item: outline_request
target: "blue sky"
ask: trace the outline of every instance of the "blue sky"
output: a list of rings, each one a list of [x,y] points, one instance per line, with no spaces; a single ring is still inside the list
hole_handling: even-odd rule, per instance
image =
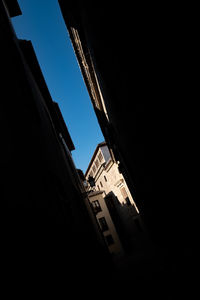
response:
[[[72,152],[72,156],[75,163],[76,167],[81,169],[85,172],[97,144],[103,141],[104,139],[95,114],[75,55],[57,0],[17,0],[22,11],[22,15],[11,19],[18,38],[22,39],[31,40],[41,68],[53,100],[58,102],[60,108],[76,149]]]

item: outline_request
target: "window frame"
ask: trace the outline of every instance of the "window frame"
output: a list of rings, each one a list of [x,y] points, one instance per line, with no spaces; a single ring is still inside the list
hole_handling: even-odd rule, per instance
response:
[[[102,231],[103,232],[109,230],[109,228],[105,217],[102,217],[98,219],[99,225],[100,223],[100,227]]]

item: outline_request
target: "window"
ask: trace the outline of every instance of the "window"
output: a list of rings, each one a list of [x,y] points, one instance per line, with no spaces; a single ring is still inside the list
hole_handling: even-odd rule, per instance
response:
[[[100,182],[101,187],[103,187],[103,185],[101,181]]]
[[[128,206],[132,205],[131,204],[130,200],[124,187],[123,186],[120,190],[123,197],[127,205]]]
[[[105,218],[103,217],[98,219],[100,224],[101,230],[104,231],[108,230],[108,226]]]
[[[127,197],[127,193],[124,187],[123,186],[120,190],[122,195],[124,199]]]
[[[94,173],[95,173],[96,169],[95,165],[94,164],[93,168],[92,168]]]
[[[107,180],[106,176],[104,176],[105,182],[107,182]]]
[[[94,200],[96,201],[92,201],[92,204],[94,213],[97,213],[101,211],[102,210],[98,200]]]
[[[97,200],[96,200],[92,202],[93,206],[96,207],[100,207],[99,201]]]
[[[93,172],[91,171],[89,175],[89,176],[93,177]]]
[[[103,156],[102,153],[99,153],[98,158],[100,162],[103,160]]]
[[[97,159],[95,162],[96,167],[98,168],[99,166],[99,161]]]
[[[112,245],[113,243],[114,245],[114,241],[112,235],[108,235],[104,237],[106,238],[105,239],[108,246]]]
[[[100,188],[98,184],[97,187],[100,192]]]

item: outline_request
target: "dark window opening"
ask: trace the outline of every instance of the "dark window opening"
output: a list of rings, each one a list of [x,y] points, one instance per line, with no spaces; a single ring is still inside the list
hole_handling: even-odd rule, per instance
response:
[[[94,213],[97,213],[101,211],[102,210],[98,200],[96,200],[92,202],[93,209]]]
[[[126,197],[125,199],[127,206],[130,206],[131,204],[129,197]]]
[[[102,231],[105,231],[109,229],[105,218],[103,217],[101,218],[99,218],[99,220],[100,226]]]
[[[114,245],[114,241],[112,235],[108,235],[104,237],[106,238],[105,239],[108,246],[112,245],[113,243]]]

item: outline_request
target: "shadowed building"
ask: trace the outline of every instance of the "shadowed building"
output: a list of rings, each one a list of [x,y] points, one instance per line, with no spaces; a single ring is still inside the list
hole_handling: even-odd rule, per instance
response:
[[[148,240],[145,232],[143,223],[140,216],[139,211],[130,192],[123,176],[119,171],[118,165],[113,159],[106,143],[104,142],[98,144],[87,169],[85,173],[85,177],[88,182],[93,178],[94,184],[88,196],[101,230],[102,229],[105,240],[108,245],[109,250],[114,256],[119,255],[125,255],[124,251],[127,252],[134,251],[140,249],[141,251],[142,240]],[[109,237],[109,242],[107,242],[107,237]]]
[[[96,191],[104,190],[107,194],[112,191],[118,198],[120,203],[126,205],[134,207],[135,215],[139,214],[138,208],[137,208],[135,203],[122,174],[119,171],[118,165],[112,157],[108,147],[106,143],[102,142],[102,143],[98,144],[94,152],[93,156],[85,173],[85,176],[88,181],[89,177],[90,176],[94,178],[95,186]]]
[[[190,104],[193,97],[193,73],[188,67],[195,64],[189,49],[194,28],[189,31],[188,12],[181,13],[182,5],[168,4],[138,3],[133,5],[130,1],[118,2],[113,5],[103,0],[96,5],[88,0],[59,0],[60,6],[101,128],[113,157],[120,162],[119,167],[123,175],[160,255],[160,261],[164,261],[164,273],[159,271],[156,277],[152,277],[152,272],[143,272],[152,286],[164,286],[164,293],[168,290],[171,298],[170,286],[177,286],[177,277],[181,283],[181,289],[189,287],[195,275],[195,243],[198,239],[196,207],[195,183],[191,166],[197,166],[194,157],[195,147],[193,141],[196,125],[188,118],[194,115],[194,106]],[[26,278],[32,283],[57,280],[66,282],[65,270],[70,276],[67,282],[79,282],[85,279],[85,269],[98,277],[105,264],[89,220],[76,174],[69,153],[73,146],[60,118],[57,106],[50,98],[29,43],[17,40],[9,19],[21,13],[16,1],[6,0],[0,1],[1,73],[1,156],[1,187],[0,192],[3,229],[4,260],[6,265],[6,272],[16,280],[19,268]],[[142,285],[144,277],[132,272],[129,267],[132,275],[127,278]],[[156,266],[152,260],[152,271]],[[39,270],[36,278],[33,272]],[[109,273],[106,266],[104,274]]]
[[[112,256],[113,259],[120,258],[123,254],[124,256],[124,248],[120,239],[120,237],[113,219],[112,218],[109,210],[107,204],[106,206],[105,197],[106,195],[104,191],[91,191],[88,196],[90,204],[91,204],[92,210],[96,218],[99,228],[99,229],[102,233],[102,236],[108,249],[108,250]]]
[[[198,118],[187,118],[194,115],[193,105],[189,104],[191,98],[196,99],[193,93],[193,83],[197,80],[191,76],[195,73],[190,68],[194,47],[190,48],[191,42],[197,40],[192,34],[195,25],[188,30],[189,24],[188,18],[191,12],[187,6],[171,3],[166,4],[145,2],[133,4],[131,1],[115,2],[102,1],[94,5],[93,1],[87,0],[83,1],[79,0],[70,1],[59,0],[61,9],[91,100],[106,142],[113,153],[116,160],[120,162],[120,169],[134,198],[135,202],[157,248],[166,263],[166,278],[171,278],[171,269],[175,270],[173,278],[180,277],[186,283],[195,272],[193,268],[195,264],[194,258],[198,224],[197,223],[198,216],[193,217],[196,210],[196,198],[193,191],[195,184],[192,167],[197,162],[193,157],[193,152],[196,148],[193,122]],[[180,261],[185,261],[184,267]]]
[[[0,162],[1,178],[0,183],[2,233],[2,256],[5,263],[5,277],[11,285],[20,278],[24,286],[30,283],[36,288],[40,285],[44,288],[59,284],[66,289],[70,287],[72,282],[79,284],[84,281],[85,270],[98,276],[96,268],[98,265],[98,272],[106,265],[109,270],[109,263],[107,255],[97,239],[94,231],[84,202],[84,198],[80,180],[72,159],[71,153],[75,148],[68,131],[57,103],[53,101],[49,92],[30,41],[18,40],[11,24],[10,17],[19,15],[21,11],[16,1],[0,1],[1,63],[1,107],[0,111],[1,129],[1,149]],[[93,261],[98,256],[95,267]]]

